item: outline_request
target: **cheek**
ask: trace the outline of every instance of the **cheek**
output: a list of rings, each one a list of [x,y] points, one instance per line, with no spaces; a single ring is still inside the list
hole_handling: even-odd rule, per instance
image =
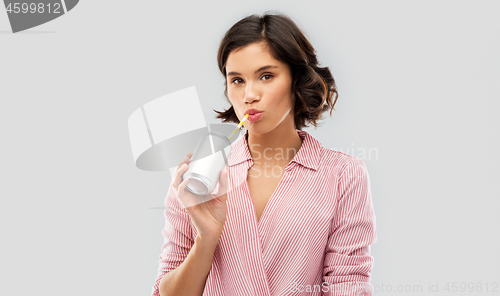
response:
[[[237,96],[239,92],[237,88],[233,86],[228,86],[227,89],[228,96],[231,98],[235,98]]]
[[[293,96],[291,90],[291,86],[287,83],[282,83],[278,85],[271,91],[273,92],[272,97],[276,98],[279,101],[275,102],[281,106],[288,108],[291,105],[293,105]]]
[[[233,105],[237,104],[238,100],[235,98],[237,98],[235,92],[233,91],[228,90],[228,94],[227,92],[228,98],[229,100],[232,105]]]
[[[229,101],[235,110],[235,112],[238,117],[240,116],[236,110],[239,110],[240,108],[241,100],[237,100],[238,96],[237,92],[233,89],[228,88],[227,92],[227,96]]]
[[[232,88],[228,87],[227,90],[227,96],[230,101],[233,102],[234,98],[233,100],[234,96],[234,90],[233,92]]]

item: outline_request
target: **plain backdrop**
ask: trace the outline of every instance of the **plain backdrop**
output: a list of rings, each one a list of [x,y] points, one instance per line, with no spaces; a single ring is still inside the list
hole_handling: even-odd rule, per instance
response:
[[[197,1],[87,1],[81,2],[65,16],[27,31],[12,35],[6,12],[0,11],[0,108],[1,162],[0,247],[1,295],[150,295],[156,276],[163,238],[161,232],[165,222],[162,210],[170,179],[166,172],[147,172],[135,167],[129,142],[127,121],[131,113],[144,104],[166,94],[196,85],[207,123],[218,123],[212,110],[230,107],[223,94],[223,79],[217,68],[216,51],[222,36],[235,22],[248,15],[273,10],[287,14],[303,29],[316,49],[321,65],[330,67],[337,82],[340,95],[332,117],[325,116],[320,127],[306,129],[326,147],[362,158],[369,172],[377,223],[377,241],[371,248],[375,261],[371,279],[377,295],[498,295],[500,291],[499,264],[499,178],[500,21],[498,1]]]

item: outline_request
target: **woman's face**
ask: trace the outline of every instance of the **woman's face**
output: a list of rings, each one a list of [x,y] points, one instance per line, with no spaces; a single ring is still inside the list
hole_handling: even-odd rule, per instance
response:
[[[272,57],[265,43],[253,43],[242,48],[234,50],[229,54],[226,64],[226,74],[228,97],[240,121],[245,117],[247,110],[253,108],[261,112],[250,116],[244,123],[245,128],[250,132],[258,134],[263,134],[273,130],[280,125],[290,126],[294,129],[293,102],[293,97],[291,88],[292,80],[290,69],[288,65],[277,60]]]

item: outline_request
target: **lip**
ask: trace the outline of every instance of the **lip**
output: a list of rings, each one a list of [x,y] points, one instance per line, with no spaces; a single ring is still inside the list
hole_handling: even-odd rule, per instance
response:
[[[262,113],[263,112],[259,110],[254,108],[251,108],[245,111],[245,116],[246,114],[253,115],[258,113]]]
[[[248,120],[251,122],[255,122],[261,119],[262,115],[262,112],[258,112],[260,113],[256,113],[252,115],[249,115]]]
[[[252,109],[248,109],[245,113],[246,114],[244,115],[249,114],[248,119],[251,122],[255,122],[261,119],[262,115],[262,111],[259,110],[254,108],[250,108]]]

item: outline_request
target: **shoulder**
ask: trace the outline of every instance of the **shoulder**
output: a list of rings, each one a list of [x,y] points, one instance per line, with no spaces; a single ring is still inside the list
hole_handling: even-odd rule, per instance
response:
[[[355,168],[360,168],[365,169],[366,167],[363,160],[355,156],[339,151],[330,149],[322,146],[321,149],[321,166],[331,171],[334,171],[337,175],[341,175],[347,170]]]

